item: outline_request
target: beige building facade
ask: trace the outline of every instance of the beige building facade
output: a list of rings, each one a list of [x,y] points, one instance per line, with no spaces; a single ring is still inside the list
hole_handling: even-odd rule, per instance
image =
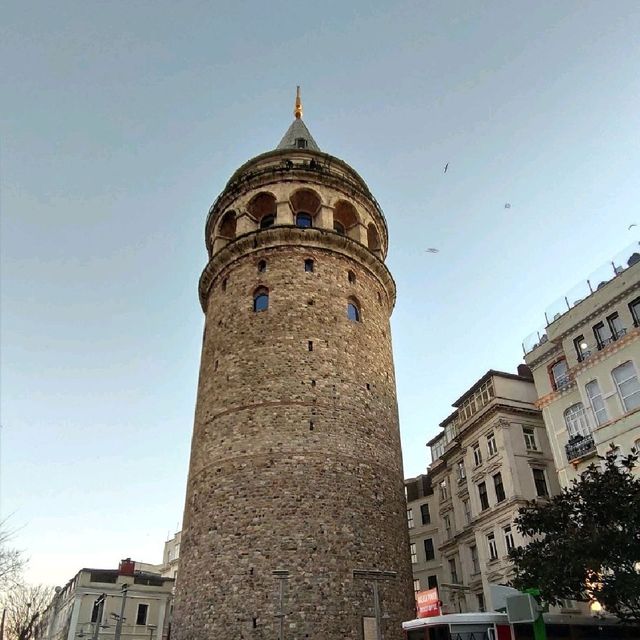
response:
[[[439,592],[446,613],[492,610],[493,606],[489,583],[507,584],[512,576],[507,551],[523,542],[514,525],[514,518],[519,508],[532,499],[547,499],[559,491],[551,450],[540,412],[535,405],[537,397],[530,371],[521,364],[518,374],[490,370],[454,403],[455,411],[440,424],[442,431],[430,441],[432,462],[427,473],[434,495],[408,502],[408,507],[426,499],[438,525],[432,531],[410,528],[411,543],[415,544],[418,557],[414,565],[414,577],[423,589],[425,569],[437,571]],[[433,554],[428,566],[420,564]]]
[[[621,454],[628,454],[633,446],[640,450],[640,383],[638,378],[640,363],[640,244],[633,244],[547,310],[548,326],[524,342],[525,360],[532,370],[538,396],[537,404],[542,411],[561,485],[566,487],[588,465],[614,445]]]
[[[179,567],[179,561],[182,532],[178,531],[164,543],[163,559],[159,569],[161,575],[176,580]]]
[[[120,628],[120,637],[124,640],[167,640],[169,633],[170,613],[174,580],[146,570],[153,566],[128,560],[122,560],[118,569],[82,569],[62,588],[58,588],[52,601],[41,617],[35,636],[36,640],[75,640],[79,638],[109,640],[114,638],[121,613],[123,618]]]

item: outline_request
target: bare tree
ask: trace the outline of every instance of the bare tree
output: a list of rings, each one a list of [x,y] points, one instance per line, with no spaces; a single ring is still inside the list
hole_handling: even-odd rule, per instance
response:
[[[17,584],[4,594],[0,602],[0,608],[4,608],[6,612],[5,631],[5,640],[30,640],[34,637],[36,625],[40,616],[50,603],[54,594],[53,588],[42,585],[31,585]]]
[[[6,521],[0,521],[0,592],[4,591],[17,582],[25,561],[22,553],[9,545],[13,532],[8,529],[6,525]]]

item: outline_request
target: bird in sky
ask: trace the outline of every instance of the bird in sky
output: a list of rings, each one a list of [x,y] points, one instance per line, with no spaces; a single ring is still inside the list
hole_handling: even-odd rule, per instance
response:
[[[431,247],[426,249],[426,252],[430,253],[434,253],[434,254],[439,252],[439,249]]]
[[[446,173],[448,169],[449,163],[446,163],[445,167],[444,168],[444,173]]]
[[[511,208],[511,204],[509,203],[505,203],[504,207],[505,209],[509,209]]]
[[[635,227],[639,226],[635,223],[634,223],[630,225],[629,224],[628,230],[630,230],[634,227]]]

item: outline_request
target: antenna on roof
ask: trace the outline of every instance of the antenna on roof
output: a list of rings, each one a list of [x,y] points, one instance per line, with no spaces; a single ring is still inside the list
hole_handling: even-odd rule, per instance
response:
[[[301,119],[303,114],[303,110],[301,98],[300,93],[300,86],[297,86],[295,105],[294,111],[294,115],[296,119]]]

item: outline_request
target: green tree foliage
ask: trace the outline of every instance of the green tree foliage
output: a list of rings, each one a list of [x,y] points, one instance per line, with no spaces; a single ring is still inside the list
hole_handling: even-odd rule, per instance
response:
[[[538,587],[544,601],[558,605],[563,598],[587,602],[596,600],[609,612],[624,620],[640,622],[640,478],[633,473],[639,456],[635,452],[624,458],[617,457],[613,446],[598,465],[592,464],[567,488],[559,495],[548,501],[531,503],[520,509],[515,521],[516,527],[529,541],[526,546],[514,549],[510,553],[515,572],[514,586],[519,589]]]

